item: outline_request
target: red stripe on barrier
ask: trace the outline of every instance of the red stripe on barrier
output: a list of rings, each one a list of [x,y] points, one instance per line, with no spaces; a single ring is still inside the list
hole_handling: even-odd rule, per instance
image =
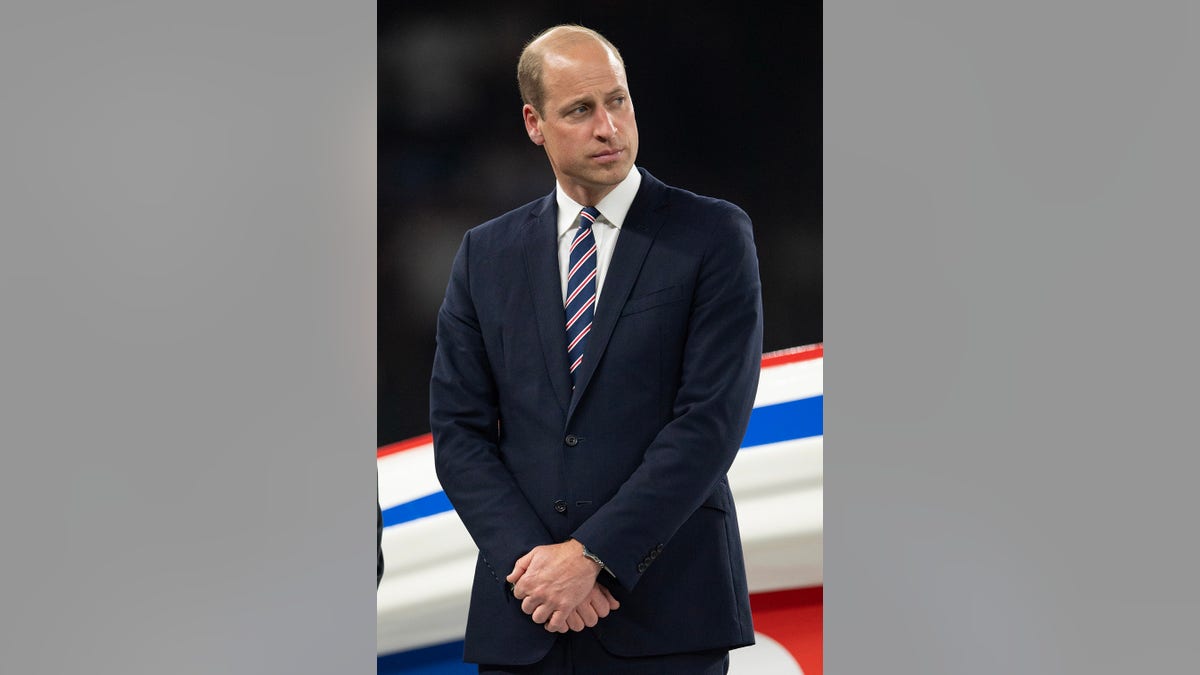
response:
[[[802,361],[823,358],[823,343],[818,344],[781,350],[767,353],[762,357],[762,367],[765,368]]]
[[[431,444],[433,440],[431,432],[417,437],[394,443],[385,446],[378,449],[377,454],[377,458],[379,458],[413,448]]]

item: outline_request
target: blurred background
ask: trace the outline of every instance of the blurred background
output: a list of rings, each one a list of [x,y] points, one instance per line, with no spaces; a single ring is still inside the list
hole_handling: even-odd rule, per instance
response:
[[[622,52],[638,122],[640,142],[637,164],[668,184],[731,201],[747,211],[754,224],[763,284],[764,352],[822,342],[821,3],[795,3],[767,13],[740,2],[705,8],[688,2],[617,2],[581,3],[379,3],[378,23],[378,442],[380,446],[428,433],[428,382],[435,346],[435,324],[454,253],[467,229],[553,191],[555,181],[542,149],[529,141],[522,125],[515,72],[521,47],[542,29],[558,23],[580,23],[604,33]]]

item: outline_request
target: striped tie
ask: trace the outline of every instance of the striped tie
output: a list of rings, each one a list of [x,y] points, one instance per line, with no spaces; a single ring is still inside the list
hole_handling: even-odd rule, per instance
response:
[[[596,297],[596,245],[591,226],[600,215],[594,207],[586,207],[580,212],[579,226],[571,243],[565,307],[568,358],[573,389],[576,382],[576,372],[582,362],[588,335],[592,326]]]

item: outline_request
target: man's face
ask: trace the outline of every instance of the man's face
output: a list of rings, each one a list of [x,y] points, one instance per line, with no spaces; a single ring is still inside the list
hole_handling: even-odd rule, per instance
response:
[[[527,104],[523,111],[527,132],[533,142],[544,147],[557,179],[569,196],[585,205],[593,205],[626,177],[637,157],[638,139],[634,110],[623,69],[614,56],[598,42],[588,40],[548,49],[544,57],[543,81],[545,97],[542,116]]]

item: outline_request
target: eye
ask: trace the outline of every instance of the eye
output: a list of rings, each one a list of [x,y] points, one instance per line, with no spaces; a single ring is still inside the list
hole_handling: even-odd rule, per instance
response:
[[[578,116],[584,114],[588,111],[587,105],[582,105],[577,106],[570,111],[569,114]]]

